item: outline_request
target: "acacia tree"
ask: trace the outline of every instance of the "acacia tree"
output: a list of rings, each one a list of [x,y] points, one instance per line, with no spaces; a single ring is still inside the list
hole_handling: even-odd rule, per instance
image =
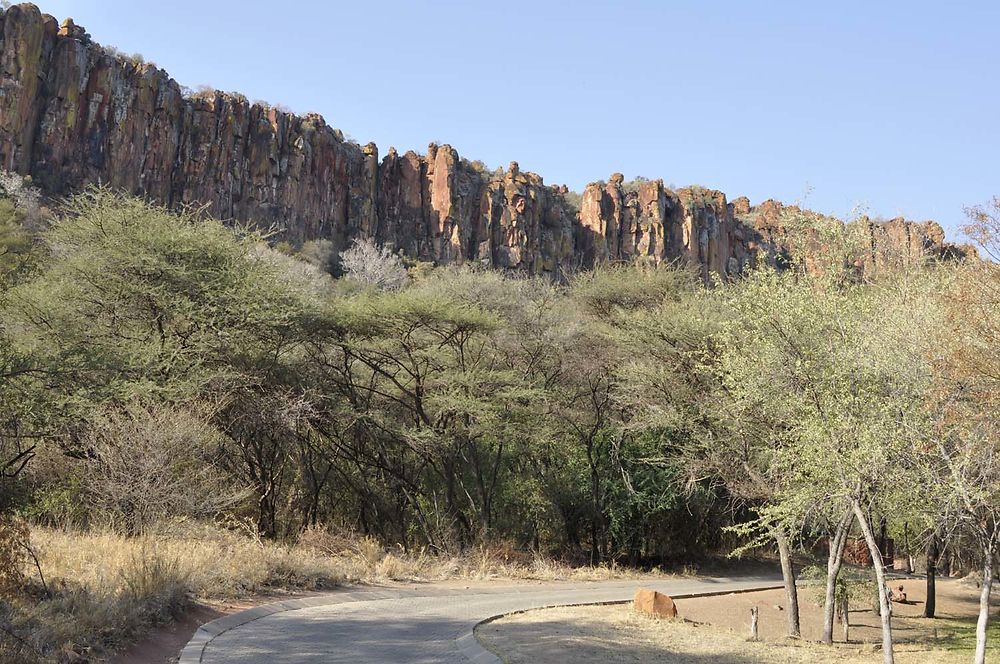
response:
[[[15,342],[16,332],[10,329],[8,315],[0,318],[0,515],[8,508],[9,489],[35,456],[41,434],[46,430],[41,424],[49,419],[45,411],[44,376],[58,370],[41,365],[30,350],[19,348]],[[39,244],[35,235],[43,220],[39,204],[39,192],[18,175],[0,171],[0,309],[9,305],[10,289],[31,276],[39,254]]]
[[[936,473],[934,479],[941,495],[940,515],[946,530],[971,539],[977,546],[983,576],[976,633],[975,664],[985,663],[991,594],[1000,554],[1000,424],[996,415],[1000,410],[1000,269],[994,261],[970,261],[954,269],[939,291],[938,299],[945,314],[943,323],[931,337],[928,351],[937,361],[935,445],[928,447]],[[1000,259],[1000,198],[994,198],[990,205],[967,209],[970,224],[963,229],[993,260]]]
[[[353,460],[365,478],[370,474],[385,477],[405,499],[407,512],[415,519],[424,540],[434,548],[464,547],[491,534],[501,513],[496,504],[510,473],[511,461],[537,437],[538,387],[511,358],[499,312],[511,303],[501,282],[490,289],[459,272],[444,271],[400,291],[365,291],[342,303],[341,336],[315,345],[311,361],[319,372],[318,381],[329,386],[318,426],[332,454]]]
[[[646,458],[669,468],[673,463],[683,468],[673,479],[690,500],[697,492],[726,493],[736,509],[761,509],[771,501],[782,482],[774,457],[781,451],[783,428],[748,398],[737,403],[726,390],[720,365],[720,344],[727,324],[732,324],[730,303],[719,292],[696,287],[696,282],[685,270],[663,269],[650,284],[623,269],[619,281],[591,279],[587,294],[595,311],[614,324],[615,335],[627,358],[619,373],[619,398],[631,416],[628,428],[638,434],[655,437],[659,444],[658,452]],[[774,521],[765,530],[765,540],[778,546],[788,605],[788,635],[800,635],[798,600],[792,556],[792,533],[787,524]],[[753,546],[763,543],[754,538]]]
[[[140,404],[195,404],[220,430],[236,432],[238,420],[226,420],[237,404],[249,402],[250,397],[281,390],[275,382],[287,380],[289,359],[297,353],[307,332],[322,318],[316,295],[317,284],[303,273],[288,270],[250,234],[237,234],[219,223],[188,214],[177,215],[142,201],[96,189],[72,199],[64,215],[42,236],[48,252],[39,260],[39,274],[10,291],[9,317],[18,324],[17,348],[32,352],[39,364],[52,369],[45,374],[46,400],[55,421],[72,423],[49,436],[71,457],[88,457],[87,423],[100,420],[100,413]],[[269,494],[270,487],[256,482],[252,488],[260,495]],[[239,448],[241,438],[230,438]]]
[[[915,329],[901,294],[871,285],[861,286],[837,285],[796,275],[760,272],[732,289],[732,302],[738,317],[723,339],[722,371],[726,392],[743,413],[756,415],[776,442],[769,464],[781,481],[762,517],[768,525],[797,523],[808,510],[819,504],[848,506],[862,532],[872,558],[878,585],[885,662],[893,662],[891,612],[882,557],[871,519],[874,514],[891,512],[890,487],[906,481],[906,454],[918,425],[929,372],[912,340],[900,336]],[[836,559],[829,567],[826,616],[832,615],[829,582],[836,580]]]
[[[974,662],[978,664],[985,662],[990,614],[990,600],[1000,555],[1000,442],[1000,428],[994,416],[985,418],[978,405],[961,404],[951,399],[947,421],[937,428],[938,437],[934,449],[937,453],[938,468],[935,479],[939,481],[941,498],[940,519],[951,536],[964,535],[977,545],[982,575],[979,612],[976,631],[976,648]]]
[[[594,332],[604,342],[579,349],[584,353],[571,373],[588,396],[593,414],[606,410],[616,420],[603,439],[611,458],[604,468],[615,471],[606,484],[618,497],[609,503],[612,519],[621,531],[625,520],[649,522],[656,513],[665,516],[687,490],[692,518],[696,516],[699,499],[712,491],[693,475],[688,453],[701,441],[710,425],[711,379],[708,362],[711,357],[710,338],[719,318],[718,300],[702,288],[694,272],[679,266],[637,267],[607,267],[577,278],[571,292],[594,325]],[[638,519],[625,519],[633,510],[643,513]],[[686,538],[682,546],[698,545],[693,538]]]

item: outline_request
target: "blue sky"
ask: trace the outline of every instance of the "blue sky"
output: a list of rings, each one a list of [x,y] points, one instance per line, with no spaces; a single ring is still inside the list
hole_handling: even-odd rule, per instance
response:
[[[358,141],[423,151],[429,141],[449,142],[464,156],[495,167],[516,159],[523,168],[576,189],[616,171],[665,180],[676,185],[701,184],[758,202],[773,197],[843,216],[859,205],[876,215],[939,220],[953,237],[965,206],[1000,193],[1000,38],[1000,2],[607,2],[362,1],[355,2],[198,0],[36,0],[44,12],[72,17],[100,42],[143,54],[190,88],[203,84],[286,105],[297,112],[316,111]]]

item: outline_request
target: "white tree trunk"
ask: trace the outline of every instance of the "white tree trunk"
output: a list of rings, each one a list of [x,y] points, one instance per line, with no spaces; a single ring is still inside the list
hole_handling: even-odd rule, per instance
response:
[[[985,561],[983,569],[983,580],[980,601],[980,608],[976,632],[976,647],[974,664],[985,664],[986,657],[987,633],[989,621],[990,601],[994,570],[993,563],[994,554],[993,547],[989,547],[985,554]]]
[[[844,551],[848,537],[852,515],[849,510],[838,523],[833,537],[829,540],[829,546],[826,591],[824,605],[824,624],[822,642],[829,645],[833,643],[834,620],[836,611],[836,586],[842,564]]]
[[[849,621],[849,599],[846,595],[841,599],[840,608],[840,618],[842,622],[842,634],[844,643],[849,643],[850,626]]]
[[[791,553],[791,546],[788,536],[782,531],[777,531],[774,536],[777,542],[788,606],[788,624],[787,631],[789,636],[797,637],[801,635],[797,592],[795,576]]]
[[[891,614],[892,608],[889,600],[883,559],[866,514],[857,500],[852,500],[852,509],[864,535],[872,560],[878,585],[878,592],[882,633],[883,658],[884,664],[894,664],[894,654],[891,621]]]

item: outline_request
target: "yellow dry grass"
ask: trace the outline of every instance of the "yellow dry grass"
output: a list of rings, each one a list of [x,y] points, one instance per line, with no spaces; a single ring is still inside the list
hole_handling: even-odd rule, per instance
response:
[[[374,539],[335,535],[319,529],[305,533],[295,545],[267,541],[210,526],[191,524],[162,531],[154,536],[130,538],[109,532],[70,532],[35,527],[30,537],[45,579],[46,591],[32,561],[25,563],[28,587],[0,606],[0,627],[8,626],[10,633],[0,633],[0,662],[73,662],[82,657],[97,661],[132,641],[149,628],[177,616],[193,599],[222,600],[272,593],[321,590],[345,583],[380,583],[469,579],[598,580],[639,576],[637,572],[613,565],[577,568],[546,559],[518,554],[508,547],[481,547],[460,555],[434,555],[425,551],[386,550]]]

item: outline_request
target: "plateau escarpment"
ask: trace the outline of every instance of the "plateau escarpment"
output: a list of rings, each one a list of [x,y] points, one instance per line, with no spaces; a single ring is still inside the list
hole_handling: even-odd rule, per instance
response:
[[[314,113],[300,116],[221,91],[188,93],[158,67],[120,55],[93,42],[85,30],[68,19],[61,24],[31,4],[19,4],[0,14],[0,168],[28,175],[49,194],[64,194],[98,182],[174,207],[202,204],[212,216],[277,229],[277,237],[297,246],[307,240],[329,239],[338,250],[357,238],[370,238],[417,258],[442,264],[475,261],[498,267],[556,276],[605,261],[666,261],[685,258],[700,266],[707,280],[712,272],[726,279],[751,264],[774,261],[786,250],[780,203],[752,207],[745,198],[729,202],[722,192],[695,187],[672,190],[657,180],[626,183],[620,174],[585,188],[578,211],[568,200],[566,187],[547,186],[539,175],[521,171],[516,163],[493,174],[464,159],[449,145],[430,145],[426,154],[388,152],[381,160],[375,144],[356,145]],[[889,251],[920,255],[954,252],[938,224],[897,221],[868,225],[872,261]]]

